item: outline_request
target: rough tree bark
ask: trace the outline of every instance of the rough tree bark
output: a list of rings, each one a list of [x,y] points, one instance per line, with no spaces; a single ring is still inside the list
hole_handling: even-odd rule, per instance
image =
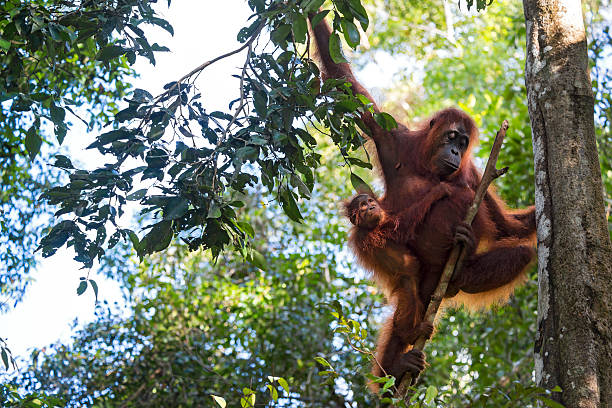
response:
[[[535,156],[536,204],[539,271],[538,335],[535,346],[536,377],[540,385],[549,388],[559,385],[564,391],[557,397],[566,407],[595,408],[612,407],[612,251],[604,211],[601,176],[594,133],[594,99],[592,94],[581,5],[580,0],[523,0],[526,21],[527,41],[526,82]]]

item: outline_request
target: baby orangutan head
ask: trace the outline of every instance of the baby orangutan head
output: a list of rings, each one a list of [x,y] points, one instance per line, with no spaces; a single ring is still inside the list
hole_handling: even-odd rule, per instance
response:
[[[346,206],[347,214],[351,223],[360,228],[373,229],[383,220],[385,213],[375,198],[368,194],[357,194]]]

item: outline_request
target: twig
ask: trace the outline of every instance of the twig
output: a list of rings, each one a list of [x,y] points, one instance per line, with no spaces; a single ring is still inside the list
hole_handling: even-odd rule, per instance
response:
[[[508,167],[497,169],[496,165],[499,153],[509,125],[505,119],[496,135],[486,167],[480,183],[476,191],[472,205],[470,207],[464,220],[466,224],[471,224],[477,213],[480,205],[484,197],[491,182],[508,171]],[[432,296],[424,317],[424,321],[433,323],[443,298],[446,293],[447,287],[454,273],[459,272],[465,256],[465,252],[462,244],[456,244],[453,248],[446,263],[436,290]],[[418,378],[418,374],[413,377],[405,375],[397,389],[396,397],[406,398],[409,386],[415,385]],[[427,340],[423,337],[419,337],[415,343],[413,349],[423,350]]]
[[[236,49],[205,62],[188,73],[184,75],[165,91],[154,99],[145,116],[146,119],[150,116],[153,110],[158,104],[161,101],[178,87],[181,89],[180,87],[183,82],[195,75],[199,73],[212,64],[222,59],[229,57],[242,51],[247,48],[251,49],[251,46],[265,25],[265,21],[263,21],[251,35],[246,43]],[[144,124],[146,120],[142,120],[140,127]]]

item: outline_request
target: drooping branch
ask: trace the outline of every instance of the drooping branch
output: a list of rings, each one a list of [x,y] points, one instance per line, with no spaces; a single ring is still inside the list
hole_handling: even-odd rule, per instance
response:
[[[496,135],[486,167],[480,183],[476,191],[472,205],[470,207],[464,220],[466,223],[471,224],[477,213],[483,199],[491,182],[504,174],[508,171],[508,166],[497,170],[496,165],[499,153],[509,125],[505,119]],[[433,324],[449,283],[454,273],[460,271],[465,254],[465,252],[462,244],[457,244],[453,248],[446,263],[436,290],[432,296],[424,317],[424,321],[429,322]],[[406,374],[399,385],[395,397],[406,399],[408,387],[417,383],[418,375],[412,377]],[[427,341],[424,337],[420,337],[414,345],[414,349],[423,350]]]
[[[206,68],[214,63],[239,53],[248,48],[251,53],[253,43],[258,37],[265,25],[265,21],[263,21],[255,30],[244,44],[237,48],[203,63],[186,74],[176,81],[162,93],[155,97],[145,117],[145,118],[149,118],[154,108],[177,88],[187,80],[197,75]],[[143,120],[139,126],[143,126],[146,120]]]

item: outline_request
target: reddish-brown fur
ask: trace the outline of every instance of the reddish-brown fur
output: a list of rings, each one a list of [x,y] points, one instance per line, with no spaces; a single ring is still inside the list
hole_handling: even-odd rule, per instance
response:
[[[397,227],[388,230],[388,222],[372,230],[366,230],[355,227],[351,234],[350,243],[360,263],[370,270],[396,308],[394,316],[388,320],[381,332],[378,345],[378,361],[382,370],[375,363],[374,373],[390,372],[397,377],[403,374],[396,363],[414,340],[415,328],[421,324],[424,309],[437,285],[449,253],[457,238],[457,227],[461,224],[472,201],[481,176],[472,160],[471,151],[478,139],[478,132],[475,122],[465,113],[453,107],[438,112],[422,127],[411,129],[403,125],[389,132],[378,125],[370,112],[363,112],[362,118],[376,147],[376,152],[385,187],[385,193],[379,200],[380,206]],[[509,210],[493,189],[489,189],[472,225],[474,249],[468,256],[459,276],[454,276],[449,288],[447,304],[462,304],[472,309],[482,308],[507,299],[516,285],[523,281],[525,271],[534,258],[535,212],[533,206],[523,210]],[[335,64],[328,53],[330,30],[326,22],[321,22],[313,30],[319,54],[323,79],[332,78],[344,78],[351,83],[353,92],[365,95],[369,100],[373,101],[367,90],[358,82],[347,63]],[[444,131],[462,127],[469,136],[469,144],[462,155],[459,168],[451,174],[441,177],[435,167],[436,155],[440,152]],[[441,187],[449,192],[427,203],[428,194]],[[380,112],[375,103],[373,112]]]

